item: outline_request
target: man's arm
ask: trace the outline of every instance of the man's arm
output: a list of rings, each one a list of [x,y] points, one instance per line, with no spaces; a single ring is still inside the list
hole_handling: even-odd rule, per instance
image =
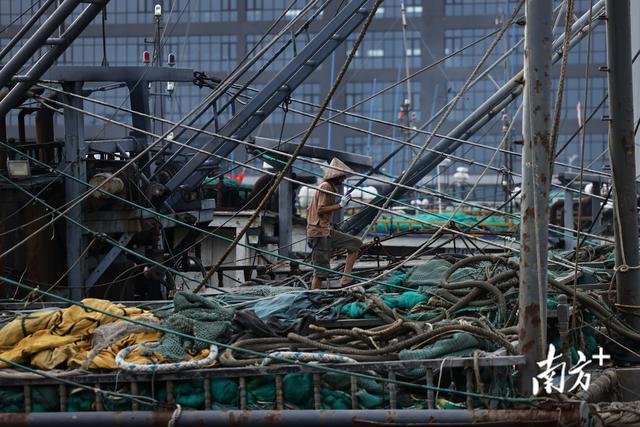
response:
[[[336,211],[342,208],[339,204],[333,204],[326,206],[322,206],[318,208],[318,213],[322,215]]]
[[[335,195],[329,192],[335,192],[335,189],[332,185],[325,181],[326,182],[321,183],[319,187],[320,195],[319,193],[318,214],[323,215],[328,214],[341,209],[341,205],[339,203],[335,203],[336,197]]]

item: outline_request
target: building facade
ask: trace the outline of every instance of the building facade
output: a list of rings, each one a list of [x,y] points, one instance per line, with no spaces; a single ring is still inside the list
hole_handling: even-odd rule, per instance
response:
[[[313,131],[310,143],[331,148],[369,154],[378,162],[408,139],[420,147],[428,138],[427,134],[414,135],[406,129],[411,125],[432,132],[441,117],[432,118],[455,96],[495,39],[495,33],[520,2],[516,0],[404,0],[408,27],[403,35],[400,0],[385,0],[330,106],[337,111],[356,105],[349,115],[337,115],[333,124],[323,124]],[[273,36],[261,37],[292,1],[285,0],[111,0],[104,16],[97,19],[67,51],[58,63],[66,65],[141,65],[144,51],[154,52],[154,33],[161,33],[159,57],[165,65],[170,52],[175,56],[177,66],[204,72],[209,76],[225,77],[250,53],[262,47]],[[588,116],[602,100],[607,90],[606,75],[598,69],[607,62],[604,23],[593,32],[587,56],[589,42],[586,38],[570,53],[562,114],[562,122],[558,147],[566,146],[558,156],[556,171],[570,171],[579,164],[579,138],[569,139],[576,132],[581,115],[577,109],[586,107]],[[509,122],[516,120],[503,148],[519,154],[521,135],[520,117],[514,117],[520,99],[500,114],[457,151],[451,164],[439,170],[451,177],[458,167],[467,167],[472,177],[481,173],[487,163],[492,163],[487,178],[499,184],[504,170],[520,171],[519,157],[493,153],[504,137],[504,131]],[[273,113],[255,133],[260,136],[284,139],[302,135],[332,84],[354,40],[353,36],[293,93],[293,102]],[[464,94],[437,133],[445,133],[468,115],[523,66],[523,27],[515,24],[488,57],[487,65],[502,59],[488,74]],[[188,84],[177,84],[171,89],[155,87],[152,111],[161,111],[166,118],[177,120],[192,109],[210,89]],[[336,12],[341,2],[331,1],[304,32],[251,83],[251,88],[258,90],[291,58],[293,49],[304,45]],[[585,138],[585,168],[599,170],[607,163],[607,125],[599,119],[606,113],[606,106],[596,112],[587,127]],[[0,4],[0,45],[4,45],[42,0],[3,0]],[[86,138],[94,138],[125,135],[128,131],[86,116]],[[416,148],[404,148],[394,159],[383,166],[382,173],[398,176],[415,156]],[[125,87],[93,92],[93,98],[126,107],[128,103]],[[120,121],[131,122],[127,114],[87,103],[87,109]],[[310,2],[298,1],[275,27],[274,32]],[[504,199],[497,185],[491,194],[477,195],[482,199]],[[154,4],[162,4],[160,28],[155,27]],[[576,14],[581,15],[588,6],[589,0],[578,0]],[[17,133],[16,116],[9,117],[9,135]],[[407,74],[407,66],[410,74],[422,70],[406,83],[394,84]],[[233,154],[238,159],[248,159],[243,148]],[[365,102],[366,98],[395,84],[391,89]],[[262,59],[252,66],[257,73],[266,59]],[[562,18],[554,31],[560,36],[562,29]],[[559,66],[555,66],[554,91],[556,86]],[[436,173],[424,181],[433,184]],[[589,76],[586,100],[585,91],[587,71]]]

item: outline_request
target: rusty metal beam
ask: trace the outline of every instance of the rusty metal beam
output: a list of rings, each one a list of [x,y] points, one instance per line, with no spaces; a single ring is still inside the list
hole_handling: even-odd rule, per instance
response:
[[[550,160],[553,156],[551,152],[551,106],[552,20],[553,0],[527,0],[525,4],[526,25],[525,30],[525,45],[523,119],[522,188],[521,198],[519,319],[518,330],[519,338],[518,349],[526,358],[525,366],[520,370],[520,390],[525,396],[532,393],[532,380],[538,373],[538,362],[545,359],[546,347],[546,320],[548,219],[547,204],[549,188],[551,179]]]
[[[617,274],[616,279],[617,302],[625,321],[636,330],[640,332],[640,317],[636,316],[640,302],[640,271],[638,267],[640,260],[638,244],[637,191],[635,157],[633,100],[630,4],[628,0],[606,0],[607,18],[607,50],[609,105],[611,120],[609,124],[609,150],[613,181],[614,223],[615,249]]]
[[[448,426],[459,425],[480,424],[484,427],[489,426],[586,426],[588,422],[588,410],[586,404],[577,402],[559,407],[554,406],[547,409],[510,410],[312,410],[295,410],[273,411],[266,410],[246,411],[185,411],[175,418],[175,424],[183,427],[204,425],[227,426],[288,426],[323,427],[331,425],[382,425],[386,426],[403,425]],[[167,426],[174,413],[170,411],[160,412],[138,411],[140,412],[75,412],[0,414],[0,424],[9,427],[41,427],[66,427],[70,424],[112,427],[122,426],[131,427]]]

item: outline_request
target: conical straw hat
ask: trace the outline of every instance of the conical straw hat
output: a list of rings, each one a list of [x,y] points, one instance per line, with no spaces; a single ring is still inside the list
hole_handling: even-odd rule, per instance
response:
[[[324,179],[327,180],[332,179],[343,176],[345,177],[352,174],[353,170],[347,166],[347,165],[337,158],[333,158],[329,166],[330,167],[325,167]]]

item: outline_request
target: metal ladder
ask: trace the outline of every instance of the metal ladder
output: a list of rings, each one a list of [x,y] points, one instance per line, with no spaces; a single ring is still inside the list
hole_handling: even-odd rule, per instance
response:
[[[373,7],[374,0],[352,0],[326,25],[322,28],[312,40],[292,58],[284,68],[278,72],[262,90],[226,123],[220,129],[218,133],[225,137],[242,140],[248,137],[314,70],[362,23]],[[212,157],[204,152],[211,152],[225,158],[237,147],[238,143],[228,142],[221,138],[213,138],[197,151],[187,162],[164,186],[169,193],[165,206],[174,207],[182,198],[182,190],[190,191],[197,187],[219,161],[213,161],[210,165],[204,163]]]
[[[110,0],[64,0],[52,10],[51,14],[11,57],[8,61],[0,70],[0,88],[8,87],[12,83],[16,83],[0,102],[0,116],[3,116],[20,103],[31,87],[55,62],[64,52],[67,48],[103,9]],[[0,60],[8,55],[11,50],[25,37],[27,33],[48,10],[52,8],[56,0],[47,0],[0,52]],[[78,17],[58,36],[54,34],[79,7],[83,8]],[[25,66],[38,52],[42,47],[49,47],[24,74],[18,74]]]

